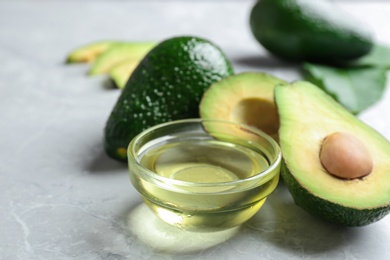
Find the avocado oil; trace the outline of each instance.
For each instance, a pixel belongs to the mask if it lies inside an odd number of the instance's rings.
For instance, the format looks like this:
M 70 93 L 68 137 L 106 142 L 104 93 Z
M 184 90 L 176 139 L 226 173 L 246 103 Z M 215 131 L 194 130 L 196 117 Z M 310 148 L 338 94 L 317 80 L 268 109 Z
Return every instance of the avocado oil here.
M 150 173 L 163 177 L 161 182 L 167 179 L 166 183 L 154 185 L 149 182 L 138 182 L 143 187 L 137 187 L 148 196 L 143 196 L 146 204 L 164 221 L 188 230 L 204 230 L 209 231 L 226 229 L 240 224 L 242 220 L 250 218 L 258 211 L 265 201 L 266 197 L 273 191 L 279 180 L 279 174 L 273 175 L 269 178 L 262 180 L 263 184 L 247 182 L 245 180 L 261 173 L 270 167 L 270 163 L 264 153 L 243 145 L 237 144 L 233 142 L 213 139 L 189 139 L 182 137 L 151 147 L 144 152 L 140 160 L 140 164 L 151 171 Z

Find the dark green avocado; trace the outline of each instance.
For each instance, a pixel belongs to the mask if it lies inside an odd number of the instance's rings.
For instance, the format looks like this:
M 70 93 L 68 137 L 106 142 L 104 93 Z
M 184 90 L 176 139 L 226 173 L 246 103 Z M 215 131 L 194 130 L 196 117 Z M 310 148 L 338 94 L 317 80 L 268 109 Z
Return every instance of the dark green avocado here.
M 300 61 L 305 60 L 331 63 L 335 61 L 355 59 L 368 53 L 371 49 L 373 45 L 371 32 L 365 25 L 358 21 L 329 1 L 321 0 L 259 0 L 252 8 L 250 16 L 250 27 L 254 36 L 260 44 L 273 54 L 285 59 Z
M 104 143 L 106 153 L 112 158 L 123 161 L 127 160 L 126 149 L 132 138 L 145 129 L 157 124 L 174 120 L 199 117 L 198 106 L 203 93 L 211 84 L 220 80 L 225 77 L 233 74 L 233 69 L 231 63 L 219 47 L 205 39 L 188 36 L 169 38 L 160 43 L 148 53 L 133 72 L 117 101 L 106 124 Z

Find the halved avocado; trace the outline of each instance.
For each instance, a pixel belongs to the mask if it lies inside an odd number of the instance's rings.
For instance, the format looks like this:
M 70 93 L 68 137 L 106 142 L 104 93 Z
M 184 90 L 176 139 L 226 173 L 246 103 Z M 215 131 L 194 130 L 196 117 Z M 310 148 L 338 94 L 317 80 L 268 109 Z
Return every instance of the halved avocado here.
M 68 63 L 89 63 L 93 61 L 102 53 L 113 46 L 119 43 L 119 41 L 105 40 L 103 41 L 99 41 L 87 44 L 77 48 L 69 53 L 69 54 L 66 61 Z
M 386 216 L 390 210 L 390 143 L 382 135 L 349 112 L 332 98 L 316 86 L 308 82 L 299 81 L 289 85 L 280 85 L 275 88 L 275 97 L 280 119 L 279 140 L 284 160 L 281 173 L 283 178 L 297 205 L 314 215 L 331 222 L 347 226 L 363 226 L 374 222 Z M 373 169 L 369 174 L 363 177 L 349 179 L 336 177 L 328 172 L 320 158 L 320 153 L 326 138 L 335 133 L 344 133 L 355 138 L 363 145 L 372 159 Z M 346 153 L 353 152 L 354 148 L 350 147 L 344 147 Z M 356 164 L 358 161 L 349 161 L 346 165 Z
M 123 89 L 132 73 L 138 65 L 139 61 L 135 59 L 128 59 L 130 60 L 125 60 L 114 66 L 108 73 L 110 77 L 114 82 L 117 88 L 122 89 Z
M 114 66 L 123 61 L 126 60 L 132 59 L 140 62 L 144 57 L 156 44 L 155 42 L 128 42 L 126 43 L 116 44 L 97 57 L 92 66 L 89 72 L 89 75 L 94 75 L 106 73 Z
M 218 82 L 213 84 L 203 95 L 200 105 L 200 117 L 206 119 L 216 119 L 234 121 L 256 127 L 276 139 L 278 135 L 279 123 L 278 113 L 274 101 L 274 87 L 278 84 L 286 84 L 286 82 L 269 74 L 257 72 L 246 72 L 227 77 Z

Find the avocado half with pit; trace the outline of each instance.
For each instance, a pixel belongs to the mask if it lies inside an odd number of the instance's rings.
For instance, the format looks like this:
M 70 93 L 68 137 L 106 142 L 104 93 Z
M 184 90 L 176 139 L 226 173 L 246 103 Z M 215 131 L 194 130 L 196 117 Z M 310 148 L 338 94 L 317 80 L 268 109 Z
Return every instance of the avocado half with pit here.
M 364 226 L 379 220 L 388 214 L 390 210 L 390 142 L 379 133 L 353 115 L 319 88 L 311 83 L 301 81 L 288 85 L 280 85 L 275 88 L 275 97 L 280 119 L 279 139 L 284 161 L 281 174 L 296 204 L 310 213 L 327 221 L 347 226 Z
M 203 95 L 200 104 L 200 116 L 204 119 L 217 119 L 237 122 L 256 127 L 277 140 L 278 136 L 279 122 L 278 114 L 274 100 L 274 89 L 277 84 L 287 84 L 283 80 L 268 74 L 259 72 L 245 72 L 227 77 L 213 84 Z

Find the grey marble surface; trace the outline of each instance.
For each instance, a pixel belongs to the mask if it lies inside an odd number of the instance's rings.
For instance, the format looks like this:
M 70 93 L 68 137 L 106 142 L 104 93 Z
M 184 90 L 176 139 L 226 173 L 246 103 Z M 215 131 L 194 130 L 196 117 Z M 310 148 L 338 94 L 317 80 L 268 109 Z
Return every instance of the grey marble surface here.
M 340 228 L 313 218 L 295 205 L 282 183 L 258 214 L 240 228 L 212 234 L 179 231 L 161 223 L 141 203 L 141 199 L 130 183 L 126 166 L 109 159 L 102 150 L 103 127 L 120 91 L 108 88 L 109 82 L 105 76 L 87 77 L 88 65 L 64 66 L 64 60 L 69 51 L 82 44 L 102 39 L 145 40 L 160 40 L 177 35 L 196 35 L 210 39 L 220 46 L 232 60 L 237 71 L 265 71 L 288 80 L 300 79 L 298 69 L 292 65 L 273 59 L 252 38 L 248 25 L 248 17 L 253 1 L 200 1 L 139 2 L 110 1 L 1 1 L 0 7 L 0 259 L 253 259 L 390 259 L 390 217 L 363 228 Z M 368 2 L 362 3 L 341 2 L 341 6 L 370 24 L 376 34 L 377 41 L 390 44 L 390 36 L 388 32 L 390 5 L 385 2 Z M 390 93 L 388 88 L 383 99 L 359 117 L 390 139 Z

